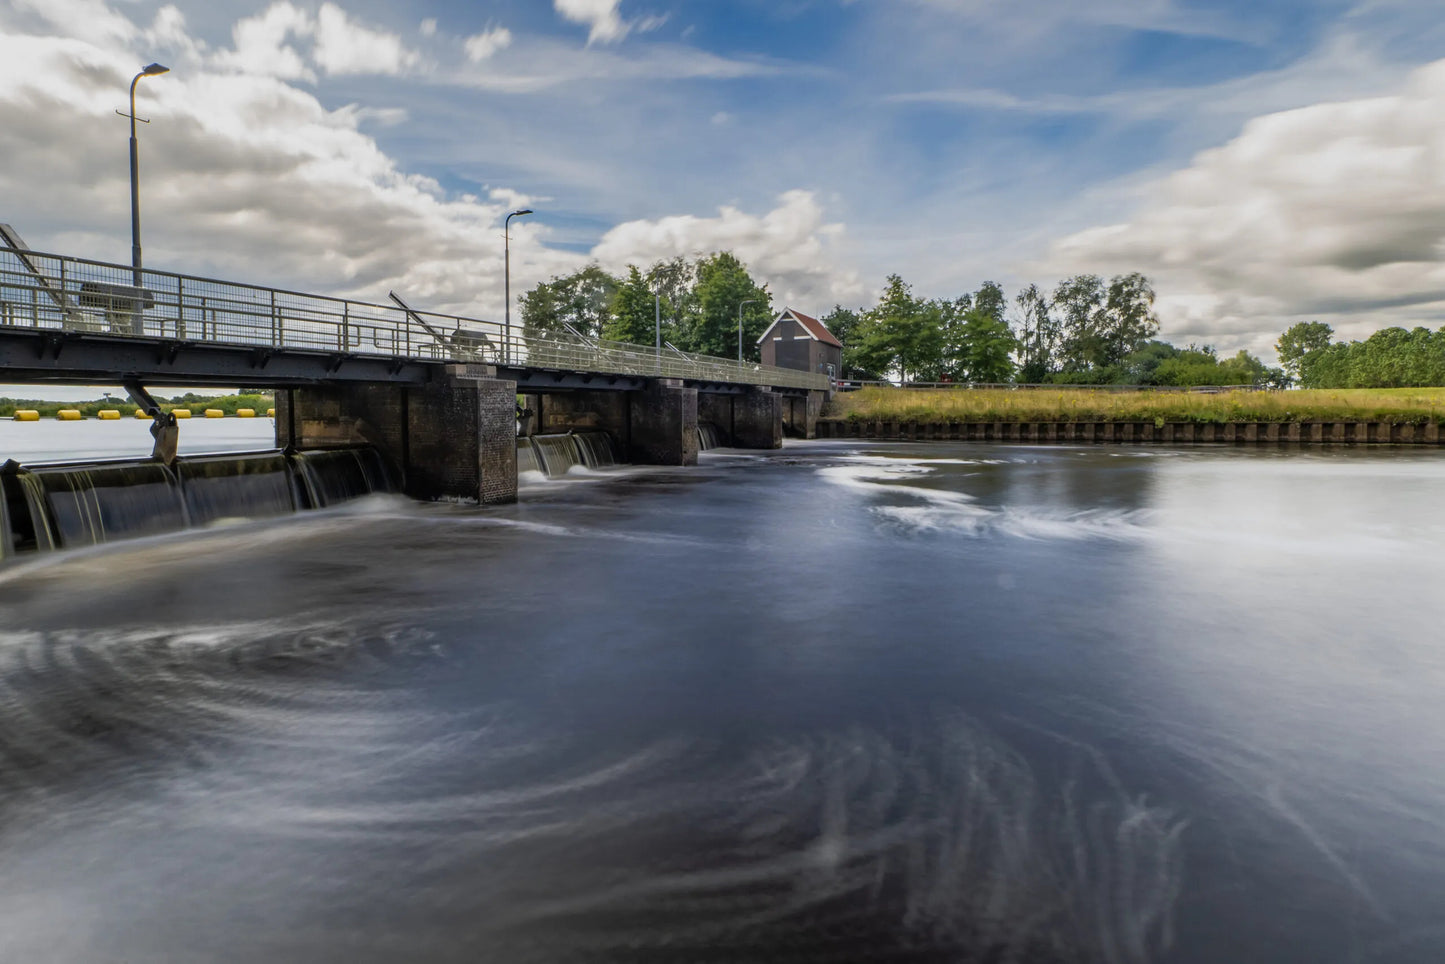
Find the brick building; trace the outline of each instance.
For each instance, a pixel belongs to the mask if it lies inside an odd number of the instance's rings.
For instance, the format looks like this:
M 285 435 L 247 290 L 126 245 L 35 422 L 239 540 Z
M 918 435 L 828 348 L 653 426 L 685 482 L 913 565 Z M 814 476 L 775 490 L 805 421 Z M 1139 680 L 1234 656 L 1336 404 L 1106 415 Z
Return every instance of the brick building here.
M 759 339 L 762 364 L 791 369 L 823 373 L 835 378 L 842 377 L 842 344 L 820 321 L 787 307 Z

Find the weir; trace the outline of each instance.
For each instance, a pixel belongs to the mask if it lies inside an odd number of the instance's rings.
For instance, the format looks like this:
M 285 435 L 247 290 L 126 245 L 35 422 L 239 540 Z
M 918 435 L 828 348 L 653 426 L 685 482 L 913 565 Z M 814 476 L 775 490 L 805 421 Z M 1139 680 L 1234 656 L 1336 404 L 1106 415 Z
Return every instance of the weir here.
M 0 245 L 0 373 L 13 382 L 120 385 L 152 421 L 155 461 L 173 467 L 180 428 L 147 391 L 165 385 L 256 388 L 276 392 L 276 445 L 287 452 L 372 446 L 398 489 L 415 498 L 506 504 L 517 499 L 518 438 L 602 431 L 615 461 L 646 465 L 689 466 L 707 444 L 759 449 L 778 449 L 786 432 L 811 437 L 820 407 L 833 385 L 825 374 L 556 333 L 531 332 L 497 322 L 440 315 L 397 303 L 381 305 L 34 252 L 7 236 Z M 519 457 L 542 472 L 566 454 L 541 446 Z M 373 484 L 365 468 L 348 468 L 347 492 Z M 194 489 L 221 492 L 233 483 L 196 478 Z M 138 469 L 137 485 L 161 484 Z M 268 500 L 281 498 L 274 478 Z M 97 513 L 82 500 L 77 513 Z
M 270 517 L 335 505 L 371 493 L 396 491 L 395 479 L 374 449 L 350 448 L 294 454 L 275 452 L 179 457 L 169 466 L 158 460 L 113 460 L 22 465 L 11 460 L 0 467 L 0 558 L 35 551 L 72 548 L 208 525 L 222 519 Z

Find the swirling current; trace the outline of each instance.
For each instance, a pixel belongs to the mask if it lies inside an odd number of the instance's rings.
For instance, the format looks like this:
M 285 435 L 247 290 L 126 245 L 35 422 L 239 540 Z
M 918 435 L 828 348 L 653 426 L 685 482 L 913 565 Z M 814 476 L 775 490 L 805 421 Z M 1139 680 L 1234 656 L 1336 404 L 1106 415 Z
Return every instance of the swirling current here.
M 1445 460 L 1391 451 L 1268 452 L 793 443 L 777 454 L 707 453 L 698 469 L 575 471 L 560 480 L 530 479 L 516 507 L 481 509 L 372 496 L 344 507 L 10 561 L 0 573 L 0 961 L 861 961 L 976 962 L 1435 961 L 1445 955 L 1438 896 L 1445 892 L 1445 746 L 1445 662 L 1437 651 Z

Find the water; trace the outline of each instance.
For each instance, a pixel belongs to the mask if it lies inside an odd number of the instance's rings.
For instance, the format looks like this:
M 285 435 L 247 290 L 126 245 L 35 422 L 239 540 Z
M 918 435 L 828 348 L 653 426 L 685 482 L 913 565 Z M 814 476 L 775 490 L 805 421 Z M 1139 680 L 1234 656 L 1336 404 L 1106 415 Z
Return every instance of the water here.
M 697 469 L 626 469 L 526 487 L 521 505 L 482 510 L 374 496 L 320 512 L 37 557 L 0 573 L 0 960 L 695 961 L 1436 962 L 1445 958 L 1445 656 L 1441 649 L 1445 461 L 1439 453 L 1377 450 L 1144 449 L 793 442 L 777 453 L 707 454 Z
M 147 458 L 153 446 L 149 420 L 127 418 L 116 421 L 84 420 L 67 423 L 49 419 L 23 424 L 0 418 L 0 463 L 9 458 L 22 462 L 66 460 L 81 458 Z M 179 453 L 183 455 L 217 452 L 250 451 L 274 447 L 276 443 L 274 420 L 264 417 L 209 419 L 196 417 L 179 423 Z
M 606 433 L 598 431 L 585 431 L 562 434 L 537 435 L 518 439 L 518 467 L 519 477 L 535 472 L 550 478 L 563 477 L 576 468 L 595 469 L 617 465 L 611 437 Z

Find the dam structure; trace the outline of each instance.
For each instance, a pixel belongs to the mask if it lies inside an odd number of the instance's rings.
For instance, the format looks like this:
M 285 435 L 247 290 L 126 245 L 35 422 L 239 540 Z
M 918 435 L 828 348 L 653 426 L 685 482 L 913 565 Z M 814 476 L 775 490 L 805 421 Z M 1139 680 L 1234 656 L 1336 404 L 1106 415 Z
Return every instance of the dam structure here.
M 590 338 L 570 330 L 540 332 L 509 324 L 416 310 L 393 292 L 390 306 L 219 280 L 32 251 L 7 229 L 0 247 L 0 380 L 18 383 L 121 384 L 141 409 L 154 415 L 155 459 L 173 463 L 179 425 L 152 400 L 147 389 L 164 386 L 208 386 L 275 391 L 276 447 L 291 453 L 367 446 L 376 450 L 410 497 L 500 503 L 516 500 L 519 436 L 605 432 L 619 461 L 649 465 L 695 465 L 701 432 L 725 446 L 760 449 L 779 448 L 784 432 L 811 437 L 832 383 L 827 375 Z

